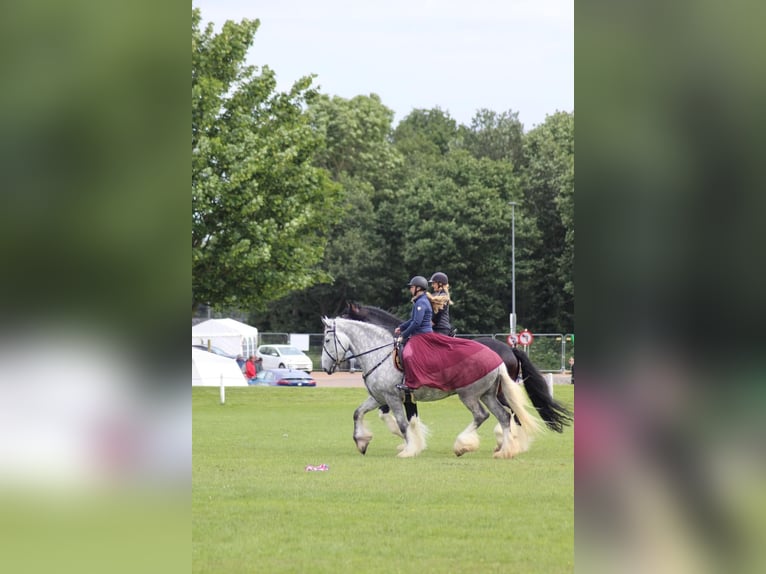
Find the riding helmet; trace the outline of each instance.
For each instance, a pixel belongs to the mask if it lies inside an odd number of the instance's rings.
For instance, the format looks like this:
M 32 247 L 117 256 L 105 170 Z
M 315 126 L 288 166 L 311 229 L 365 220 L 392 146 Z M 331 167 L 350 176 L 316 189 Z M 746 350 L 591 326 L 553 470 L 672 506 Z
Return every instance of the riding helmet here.
M 429 283 L 436 282 L 444 284 L 448 284 L 449 283 L 448 278 L 446 274 L 442 272 L 435 272 L 431 277 L 429 281 Z
M 407 285 L 410 286 L 416 286 L 426 290 L 428 289 L 428 283 L 425 278 L 426 277 L 420 276 L 414 276 Z

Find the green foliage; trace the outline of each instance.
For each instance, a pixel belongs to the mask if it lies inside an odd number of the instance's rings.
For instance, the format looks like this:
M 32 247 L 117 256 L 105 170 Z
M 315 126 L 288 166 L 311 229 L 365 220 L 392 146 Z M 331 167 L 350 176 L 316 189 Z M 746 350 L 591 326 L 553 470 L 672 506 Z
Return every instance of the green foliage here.
M 398 311 L 400 315 L 409 316 L 409 306 L 403 288 L 410 276 L 417 274 L 428 276 L 438 270 L 447 272 L 452 288 L 452 298 L 455 303 L 452 309 L 453 322 L 461 332 L 495 332 L 507 323 L 506 303 L 509 299 L 511 222 L 508 201 L 520 194 L 510 165 L 475 159 L 464 151 L 457 151 L 440 161 L 432 164 L 432 169 L 413 178 L 393 200 L 380 208 L 394 221 L 391 230 L 400 258 L 400 282 L 391 304 L 400 304 Z
M 375 436 L 365 457 L 358 453 L 352 441 L 352 412 L 367 394 L 360 388 L 252 388 L 227 389 L 225 406 L 219 404 L 217 387 L 192 389 L 193 444 L 192 505 L 192 572 L 251 572 L 255 569 L 265 572 L 443 572 L 464 573 L 509 571 L 559 573 L 572 572 L 574 547 L 573 428 L 567 428 L 562 435 L 546 431 L 534 441 L 529 451 L 511 460 L 492 459 L 494 418 L 487 421 L 479 430 L 482 441 L 479 451 L 456 458 L 452 452 L 452 444 L 471 416 L 455 396 L 440 402 L 420 403 L 420 416 L 432 432 L 427 450 L 415 459 L 398 460 L 396 446 L 401 443 L 371 412 L 365 420 Z M 560 385 L 554 390 L 557 400 L 572 405 L 573 387 Z M 305 472 L 306 465 L 328 464 L 327 472 Z
M 329 277 L 316 264 L 321 260 L 328 227 L 337 214 L 335 200 L 340 191 L 324 171 L 312 165 L 315 153 L 323 146 L 321 135 L 312 129 L 304 107 L 316 97 L 310 76 L 299 79 L 288 93 L 276 93 L 275 73 L 265 66 L 258 75 L 255 68 L 243 63 L 259 26 L 259 21 L 226 22 L 217 35 L 211 24 L 200 31 L 200 10 L 192 10 L 192 292 L 194 306 L 200 303 L 258 308 L 291 290 L 304 288 Z
M 328 170 L 344 189 L 337 205 L 344 212 L 331 227 L 321 268 L 334 278 L 331 285 L 319 285 L 292 293 L 273 303 L 265 313 L 259 313 L 255 319 L 260 328 L 282 328 L 287 323 L 295 330 L 314 332 L 321 329 L 320 315 L 337 315 L 343 307 L 347 298 L 360 298 L 370 301 L 378 300 L 380 287 L 390 282 L 398 262 L 390 251 L 389 236 L 377 207 L 380 202 L 391 196 L 400 176 L 402 157 L 390 141 L 393 113 L 382 104 L 376 95 L 367 97 L 359 96 L 352 99 L 322 97 L 313 102 L 309 109 L 313 129 L 324 136 L 326 146 L 316 153 L 316 163 Z
M 486 158 L 498 161 L 507 161 L 517 167 L 522 162 L 524 132 L 522 124 L 518 118 L 518 112 L 507 111 L 499 114 L 491 110 L 481 109 L 476 112 L 469 128 L 462 126 L 460 130 L 462 145 L 478 158 Z
M 535 219 L 540 238 L 531 255 L 533 267 L 523 279 L 524 300 L 534 309 L 533 321 L 527 321 L 540 331 L 572 331 L 574 327 L 574 281 L 573 277 L 574 239 L 574 117 L 572 113 L 559 112 L 546 118 L 545 122 L 526 135 L 523 172 L 525 193 L 525 202 Z
M 457 134 L 457 124 L 448 114 L 437 107 L 431 110 L 415 109 L 402 120 L 394 131 L 394 140 L 399 150 L 412 162 L 424 157 L 445 155 L 455 145 Z
M 324 146 L 317 150 L 315 164 L 329 170 L 334 180 L 338 180 L 344 177 L 371 182 L 376 188 L 385 185 L 392 171 L 396 169 L 401 162 L 401 158 L 389 141 L 394 112 L 381 103 L 379 96 L 373 94 L 369 96 L 357 96 L 349 100 L 338 97 L 321 96 L 310 106 L 309 113 L 313 128 L 324 136 Z
M 393 112 L 374 94 L 347 99 L 316 93 L 310 76 L 299 80 L 288 94 L 275 93 L 275 74 L 266 66 L 259 73 L 242 63 L 260 22 L 225 23 L 219 35 L 199 30 L 199 12 L 193 12 L 193 110 L 193 301 L 235 306 L 250 312 L 249 320 L 263 330 L 313 332 L 321 330 L 320 316 L 338 314 L 350 298 L 407 316 L 410 299 L 404 287 L 410 277 L 444 271 L 450 276 L 454 305 L 451 318 L 462 333 L 506 331 L 513 293 L 511 275 L 512 200 L 518 204 L 515 210 L 516 309 L 520 321 L 536 332 L 573 331 L 574 297 L 573 263 L 574 255 L 574 116 L 563 111 L 548 117 L 545 123 L 525 135 L 517 113 L 478 109 L 469 127 L 459 125 L 443 109 L 415 109 L 393 128 Z
M 363 154 L 355 152 L 354 135 L 342 136 L 343 129 L 353 131 L 360 126 L 382 125 L 373 118 L 363 121 L 365 113 L 380 118 L 386 114 L 373 114 L 375 100 L 362 99 L 349 102 L 336 98 L 321 100 L 322 118 L 336 118 L 330 131 L 339 150 L 326 149 L 322 156 L 343 158 L 343 169 L 334 174 L 344 189 L 344 216 L 332 227 L 332 237 L 325 252 L 323 268 L 334 277 L 334 282 L 289 295 L 256 322 L 263 328 L 284 329 L 285 323 L 309 332 L 320 331 L 319 316 L 338 314 L 348 299 L 355 299 L 406 316 L 411 312 L 405 285 L 412 275 L 429 275 L 438 270 L 448 273 L 452 287 L 452 323 L 463 333 L 491 333 L 507 331 L 512 298 L 511 261 L 512 212 L 509 202 L 515 200 L 517 307 L 518 320 L 538 332 L 573 331 L 573 115 L 559 113 L 518 141 L 521 127 L 514 113 L 498 115 L 485 110 L 477 114 L 471 129 L 459 127 L 442 110 L 416 110 L 401 122 L 393 133 L 394 151 L 384 129 L 368 130 L 368 138 L 376 138 L 381 158 L 402 156 L 402 161 L 365 162 Z M 339 122 L 345 116 L 356 117 L 354 121 Z M 524 153 L 518 162 L 509 158 Z

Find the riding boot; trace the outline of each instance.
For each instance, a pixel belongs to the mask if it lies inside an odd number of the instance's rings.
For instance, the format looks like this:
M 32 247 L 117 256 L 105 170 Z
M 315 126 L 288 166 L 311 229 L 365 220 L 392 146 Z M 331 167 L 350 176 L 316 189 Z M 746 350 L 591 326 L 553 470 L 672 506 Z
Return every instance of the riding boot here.
M 417 405 L 412 399 L 412 392 L 406 392 L 405 395 L 404 405 L 407 419 L 408 421 L 412 419 L 413 416 L 418 416 L 418 410 Z

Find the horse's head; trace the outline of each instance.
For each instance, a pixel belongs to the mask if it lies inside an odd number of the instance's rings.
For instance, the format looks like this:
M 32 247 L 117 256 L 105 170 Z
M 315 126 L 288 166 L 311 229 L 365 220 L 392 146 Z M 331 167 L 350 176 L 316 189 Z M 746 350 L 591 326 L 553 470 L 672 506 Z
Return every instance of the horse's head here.
M 323 317 L 324 330 L 323 351 L 322 349 L 321 362 L 322 368 L 327 374 L 331 374 L 345 361 L 350 349 L 350 342 L 347 336 L 336 329 L 336 319 L 331 319 Z

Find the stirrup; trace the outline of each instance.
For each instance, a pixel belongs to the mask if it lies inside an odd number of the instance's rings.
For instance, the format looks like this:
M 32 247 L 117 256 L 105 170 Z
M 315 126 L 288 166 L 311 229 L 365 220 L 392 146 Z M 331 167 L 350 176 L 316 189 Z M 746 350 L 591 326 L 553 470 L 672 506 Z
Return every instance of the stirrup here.
M 403 383 L 400 383 L 395 385 L 396 389 L 407 392 L 407 391 L 411 391 L 410 392 L 414 390 L 407 386 Z

